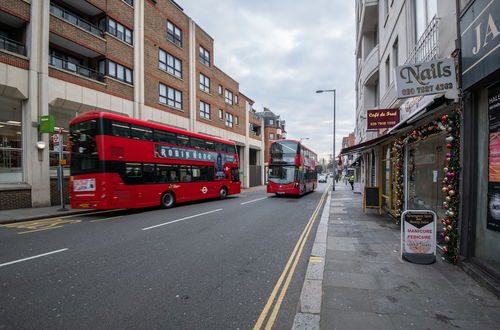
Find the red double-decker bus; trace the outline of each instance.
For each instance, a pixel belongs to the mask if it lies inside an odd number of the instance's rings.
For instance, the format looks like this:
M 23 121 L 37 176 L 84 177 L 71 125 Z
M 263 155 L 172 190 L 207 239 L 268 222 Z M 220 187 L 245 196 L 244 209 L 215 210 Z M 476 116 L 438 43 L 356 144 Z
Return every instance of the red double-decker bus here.
M 285 194 L 290 194 L 301 195 L 314 190 L 317 186 L 317 155 L 297 141 L 291 140 L 277 140 L 270 145 L 270 150 L 267 191 L 269 193 L 275 193 L 276 195 Z
M 172 207 L 175 203 L 214 197 L 224 198 L 228 195 L 240 193 L 239 167 L 236 146 L 231 142 L 166 126 L 105 112 L 91 111 L 78 116 L 70 122 L 71 162 L 70 195 L 72 208 L 112 209 L 117 208 L 138 208 L 159 205 L 165 208 Z

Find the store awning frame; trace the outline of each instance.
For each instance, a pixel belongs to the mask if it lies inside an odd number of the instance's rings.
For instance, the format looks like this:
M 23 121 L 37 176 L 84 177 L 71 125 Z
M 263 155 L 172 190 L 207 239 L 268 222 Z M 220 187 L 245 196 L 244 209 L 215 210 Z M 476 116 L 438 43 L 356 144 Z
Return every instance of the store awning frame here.
M 379 144 L 391 138 L 394 134 L 388 134 L 390 133 L 383 135 L 373 139 L 360 143 L 356 145 L 344 148 L 341 150 L 340 154 L 350 154 L 352 153 L 361 151 L 369 148 Z
M 421 104 L 419 101 L 418 108 L 408 117 L 401 121 L 397 124 L 388 130 L 388 133 L 393 134 L 401 130 L 415 122 L 425 117 L 426 114 L 432 109 L 442 104 L 446 99 L 443 92 L 438 94 L 423 96 Z

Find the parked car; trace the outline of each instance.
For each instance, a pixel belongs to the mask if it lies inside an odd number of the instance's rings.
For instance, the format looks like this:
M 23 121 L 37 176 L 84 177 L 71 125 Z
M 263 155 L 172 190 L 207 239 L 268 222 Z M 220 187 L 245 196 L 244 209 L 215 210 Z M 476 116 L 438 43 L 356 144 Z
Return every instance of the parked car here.
M 327 176 L 325 175 L 320 175 L 318 178 L 318 182 L 322 183 L 326 183 L 327 181 Z

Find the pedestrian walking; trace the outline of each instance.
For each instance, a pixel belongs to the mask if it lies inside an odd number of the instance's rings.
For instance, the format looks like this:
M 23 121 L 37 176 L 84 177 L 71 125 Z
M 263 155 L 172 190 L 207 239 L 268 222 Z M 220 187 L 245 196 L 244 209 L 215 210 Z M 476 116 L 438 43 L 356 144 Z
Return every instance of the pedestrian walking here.
M 354 189 L 354 175 L 352 175 L 348 180 L 351 186 L 352 190 Z

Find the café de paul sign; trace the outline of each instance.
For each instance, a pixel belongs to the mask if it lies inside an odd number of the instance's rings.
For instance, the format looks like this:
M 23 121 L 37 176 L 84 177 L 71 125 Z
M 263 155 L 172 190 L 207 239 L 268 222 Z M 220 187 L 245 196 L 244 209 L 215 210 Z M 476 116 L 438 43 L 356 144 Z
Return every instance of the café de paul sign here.
M 447 59 L 441 59 L 428 62 L 413 64 L 407 64 L 396 68 L 396 86 L 398 98 L 406 98 L 431 94 L 444 93 L 457 89 L 455 69 L 455 63 L 452 57 Z

